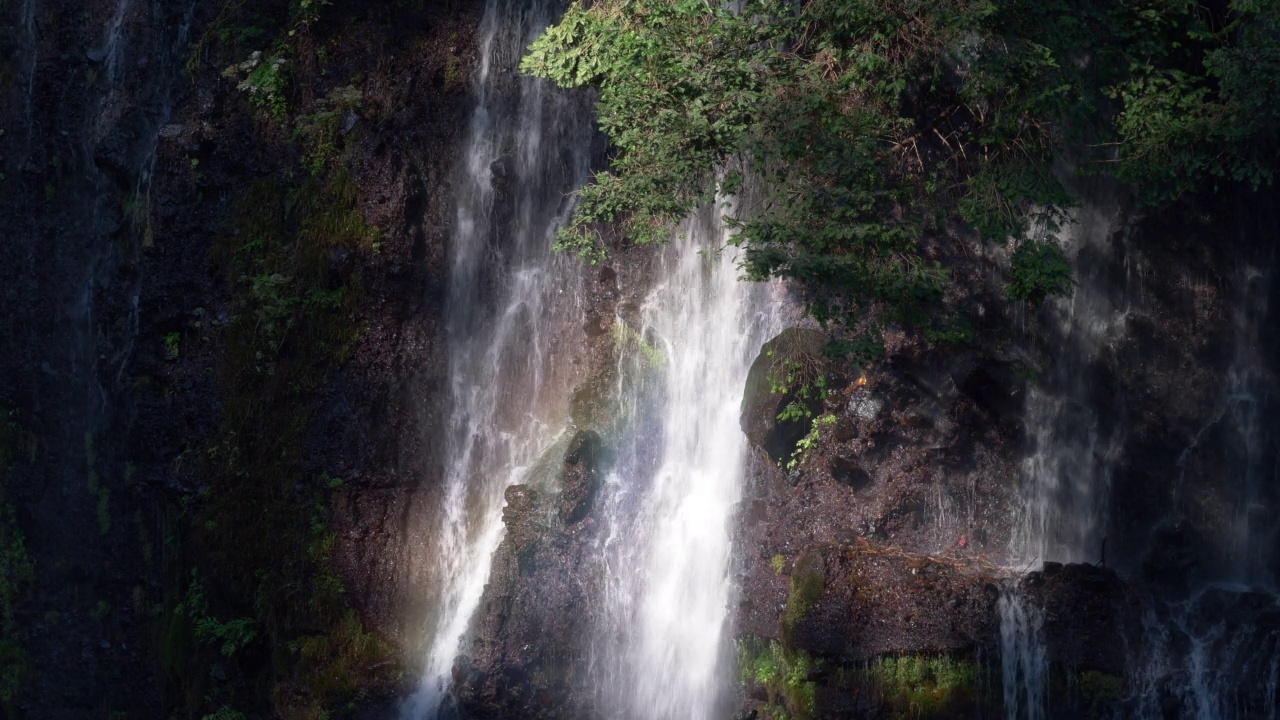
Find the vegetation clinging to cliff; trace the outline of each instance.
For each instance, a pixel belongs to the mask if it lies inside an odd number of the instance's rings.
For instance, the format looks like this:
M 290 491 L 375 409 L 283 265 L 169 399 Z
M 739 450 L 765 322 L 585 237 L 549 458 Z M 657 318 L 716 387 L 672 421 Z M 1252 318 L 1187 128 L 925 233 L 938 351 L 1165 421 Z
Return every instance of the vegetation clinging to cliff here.
M 1218 11 L 1181 0 L 1019 0 L 999 4 L 978 0 L 813 0 L 803 3 L 755 0 L 736 12 L 727 5 L 690 0 L 575 2 L 561 21 L 532 46 L 522 69 L 566 86 L 599 88 L 598 121 L 613 143 L 612 167 L 582 191 L 575 217 L 557 243 L 594 257 L 604 252 L 596 223 L 618 222 L 635 242 L 661 241 L 692 207 L 742 189 L 742 167 L 761 178 L 762 196 L 751 203 L 739 230 L 749 276 L 791 278 L 810 290 L 810 308 L 819 319 L 855 323 L 873 309 L 886 321 L 925 328 L 950 322 L 942 298 L 953 280 L 944 261 L 964 254 L 946 238 L 967 226 L 992 239 L 1014 238 L 1011 298 L 1035 302 L 1070 289 L 1069 267 L 1048 235 L 1073 201 L 1053 167 L 1067 158 L 1082 172 L 1107 172 L 1140 185 L 1143 197 L 1157 203 L 1209 182 L 1270 183 L 1274 171 L 1280 79 L 1280 4 L 1275 0 L 1234 0 Z
M 292 0 L 265 4 L 225 3 L 193 46 L 187 69 L 194 77 L 207 70 L 221 75 L 232 104 L 272 163 L 229 167 L 241 186 L 226 194 L 224 223 L 210 257 L 227 288 L 229 316 L 220 321 L 222 424 L 204 445 L 200 492 L 182 497 L 182 538 L 192 540 L 167 568 L 170 579 L 158 635 L 170 702 L 191 717 L 232 718 L 269 707 L 273 716 L 303 719 L 326 717 L 394 676 L 386 644 L 369 632 L 352 606 L 333 562 L 336 540 L 330 510 L 342 501 L 344 482 L 317 467 L 309 448 L 314 422 L 332 377 L 352 355 L 365 326 L 358 318 L 363 288 L 361 266 L 380 253 L 380 233 L 360 212 L 360 189 L 351 174 L 351 129 L 364 117 L 366 77 L 328 55 L 344 46 L 333 30 L 350 25 L 358 4 L 323 0 Z M 176 334 L 165 353 L 172 361 L 187 353 Z

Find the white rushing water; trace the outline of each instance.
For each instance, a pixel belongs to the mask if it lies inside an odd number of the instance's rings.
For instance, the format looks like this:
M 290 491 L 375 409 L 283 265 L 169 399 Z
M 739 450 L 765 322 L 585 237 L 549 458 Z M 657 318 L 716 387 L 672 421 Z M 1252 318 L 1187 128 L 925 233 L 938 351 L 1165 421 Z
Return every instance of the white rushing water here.
M 736 248 L 726 247 L 729 234 L 718 209 L 707 208 L 687 221 L 664 253 L 658 275 L 661 279 L 642 305 L 640 334 L 662 354 L 650 389 L 636 388 L 621 403 L 631 414 L 632 439 L 624 445 L 606 486 L 608 529 L 604 547 L 609 575 L 597 660 L 602 705 L 618 717 L 639 720 L 700 720 L 721 716 L 732 663 L 729 620 L 734 588 L 731 573 L 733 508 L 742 496 L 747 444 L 738 419 L 748 370 L 764 342 L 781 329 L 784 291 L 780 286 L 740 282 Z
M 570 337 L 582 324 L 580 262 L 551 252 L 552 236 L 569 212 L 568 192 L 585 181 L 593 136 L 589 111 L 580 99 L 551 89 L 546 83 L 518 76 L 515 67 L 526 46 L 546 27 L 554 10 L 554 2 L 513 3 L 490 0 L 481 29 L 480 64 L 475 82 L 478 102 L 471 121 L 458 190 L 447 312 L 451 411 L 445 441 L 445 484 L 434 554 L 439 595 L 420 686 L 402 709 L 404 719 L 419 720 L 448 712 L 450 674 L 463 635 L 481 599 L 493 555 L 504 533 L 501 518 L 505 488 L 518 482 L 564 426 L 572 377 Z
M 604 490 L 605 528 L 599 547 L 607 576 L 593 663 L 601 715 L 651 720 L 692 720 L 717 717 L 732 674 L 728 619 L 733 597 L 731 515 L 741 492 L 747 445 L 738 421 L 747 371 L 764 341 L 779 329 L 780 287 L 739 282 L 736 248 L 728 248 L 723 206 L 695 213 L 668 247 L 658 250 L 661 284 L 649 291 L 634 328 L 619 317 L 620 363 L 640 369 L 618 373 L 617 404 L 623 409 L 614 441 L 616 458 Z M 571 209 L 568 193 L 587 179 L 592 138 L 589 105 L 513 72 L 520 55 L 552 17 L 554 2 L 490 0 L 481 31 L 481 61 L 475 84 L 479 97 L 466 146 L 452 250 L 448 319 L 452 411 L 446 443 L 446 478 L 436 547 L 440 593 L 419 688 L 401 709 L 405 720 L 450 716 L 450 675 L 463 637 L 482 598 L 493 554 L 501 541 L 504 490 L 519 482 L 567 425 L 567 402 L 575 382 L 569 361 L 584 322 L 579 262 L 550 252 L 552 235 Z

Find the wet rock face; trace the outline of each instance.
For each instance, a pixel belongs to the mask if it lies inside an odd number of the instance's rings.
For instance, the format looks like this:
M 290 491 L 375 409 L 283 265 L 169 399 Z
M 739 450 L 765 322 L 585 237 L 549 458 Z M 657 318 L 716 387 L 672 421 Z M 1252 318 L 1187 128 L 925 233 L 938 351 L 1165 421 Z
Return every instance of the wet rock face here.
M 591 502 L 599 483 L 601 443 L 597 434 L 583 430 L 558 450 L 565 453 L 556 486 L 515 485 L 507 489 L 503 520 L 507 533 L 494 558 L 485 596 L 453 671 L 458 706 L 464 718 L 563 718 L 586 717 L 590 689 L 585 684 L 593 601 L 597 591 L 594 546 L 597 524 L 590 516 Z
M 1078 718 L 1118 702 L 1126 671 L 1126 640 L 1139 634 L 1143 600 L 1110 570 L 1089 565 L 1051 564 L 1016 581 L 1009 571 L 974 562 L 905 552 L 900 549 L 859 543 L 810 547 L 794 563 L 772 562 L 776 577 L 767 587 L 758 583 L 739 606 L 739 636 L 749 679 L 744 688 L 746 713 L 796 701 L 778 697 L 758 658 L 761 653 L 774 657 L 765 667 L 803 668 L 815 701 L 810 717 L 897 717 L 905 712 L 923 718 L 1001 717 L 1002 596 L 1014 592 L 1045 618 L 1037 631 L 1042 634 L 1054 698 L 1049 718 Z
M 890 544 L 912 552 L 1001 561 L 1009 545 L 1009 512 L 1019 475 L 1021 428 L 1010 418 L 1023 381 L 998 360 L 933 353 L 915 361 L 891 361 L 862 372 L 822 359 L 811 375 L 825 374 L 830 393 L 810 410 L 811 418 L 825 414 L 817 445 L 799 456 L 792 436 L 809 434 L 813 420 L 806 419 L 790 430 L 776 418 L 795 393 L 771 393 L 780 383 L 769 376 L 780 364 L 768 357 L 771 343 L 754 366 L 743 405 L 743 428 L 757 450 L 750 461 L 749 502 L 741 548 L 766 560 L 778 553 L 789 558 L 812 543 L 846 542 L 859 537 L 875 544 Z M 806 342 L 820 350 L 822 337 L 810 335 Z M 790 472 L 780 467 L 797 460 Z M 998 382 L 994 368 L 1005 371 Z
M 991 652 L 999 643 L 995 609 L 999 594 L 999 572 L 948 558 L 915 554 L 863 542 L 846 545 L 827 545 L 809 549 L 790 568 L 787 561 L 776 563 L 775 577 L 754 587 L 757 591 L 744 596 L 739 613 L 741 633 L 787 643 L 788 647 L 842 663 L 863 662 L 886 654 Z
M 740 511 L 738 547 L 742 549 L 742 590 L 736 618 L 740 641 L 752 648 L 764 642 L 777 657 L 765 667 L 809 662 L 814 689 L 817 717 L 878 716 L 896 707 L 874 672 L 883 657 L 971 658 L 995 655 L 999 646 L 998 602 L 1003 575 L 989 561 L 1008 546 L 1007 506 L 1016 482 L 1020 426 L 1011 420 L 1021 384 L 981 366 L 1003 367 L 997 360 L 939 355 L 902 359 L 866 369 L 843 367 L 821 357 L 824 338 L 813 330 L 772 341 L 753 366 L 743 405 L 742 425 L 752 445 L 746 497 Z M 811 417 L 826 415 L 817 446 L 798 456 L 795 441 L 810 432 L 811 421 L 789 430 L 776 417 L 794 393 L 772 393 L 787 381 L 778 374 L 796 369 L 784 351 L 810 358 L 807 381 L 823 376 L 831 392 L 810 408 Z M 747 686 L 746 713 L 781 701 L 765 686 Z M 976 697 L 957 702 L 972 710 Z
M 1197 197 L 1133 221 L 1131 227 L 1084 253 L 1079 262 L 1096 292 L 1124 316 L 1118 328 L 1082 370 L 1089 392 L 1082 398 L 1099 416 L 1099 433 L 1118 427 L 1108 490 L 1108 560 L 1126 574 L 1182 594 L 1200 581 L 1244 570 L 1233 562 L 1233 535 L 1239 527 L 1261 528 L 1247 517 L 1251 501 L 1265 514 L 1280 504 L 1276 482 L 1254 483 L 1254 491 L 1245 491 L 1251 456 L 1274 457 L 1280 444 L 1272 418 L 1280 417 L 1273 381 L 1277 371 L 1273 314 L 1277 307 L 1274 244 L 1278 224 L 1274 190 L 1258 194 L 1226 193 L 1213 197 Z M 1046 368 L 1051 371 L 1065 340 L 1045 322 Z M 1252 547 L 1276 547 L 1275 535 L 1263 532 L 1247 539 Z
M 1112 226 L 1079 251 L 1080 282 L 1089 284 L 1085 305 L 1073 300 L 1065 320 L 1049 306 L 1016 332 L 999 330 L 1010 318 L 990 318 L 985 346 L 932 350 L 906 341 L 868 368 L 822 367 L 832 393 L 810 412 L 830 416 L 814 448 L 796 456 L 795 436 L 776 417 L 786 398 L 759 394 L 777 385 L 760 378 L 778 365 L 762 355 L 743 405 L 743 428 L 754 446 L 746 498 L 739 513 L 742 591 L 738 620 L 744 638 L 767 638 L 820 664 L 936 654 L 999 657 L 998 598 L 1010 590 L 1012 521 L 1022 507 L 1023 458 L 1058 435 L 1035 434 L 1027 397 L 1052 398 L 1057 410 L 1044 419 L 1057 433 L 1100 438 L 1089 461 L 1110 479 L 1086 499 L 1107 511 L 1077 548 L 1051 544 L 1043 571 L 1028 574 L 1015 585 L 1020 598 L 1041 614 L 1052 683 L 1088 689 L 1073 699 L 1050 703 L 1053 717 L 1084 716 L 1105 704 L 1114 710 L 1123 693 L 1159 697 L 1168 718 L 1191 711 L 1187 694 L 1175 688 L 1128 688 L 1122 679 L 1158 652 L 1187 668 L 1192 647 L 1240 666 L 1238 677 L 1261 679 L 1258 649 L 1274 644 L 1273 613 L 1238 592 L 1205 592 L 1206 583 L 1233 577 L 1266 584 L 1277 566 L 1274 518 L 1280 502 L 1273 471 L 1248 458 L 1274 458 L 1280 435 L 1266 418 L 1280 417 L 1272 354 L 1277 339 L 1264 320 L 1280 302 L 1269 243 L 1277 223 L 1272 201 L 1258 197 L 1227 201 L 1194 199 L 1161 215 Z M 883 712 L 894 704 L 850 700 L 813 673 L 831 715 Z M 797 582 L 794 572 L 816 553 L 822 558 L 821 590 L 798 619 L 793 609 L 811 583 Z M 1253 627 L 1262 639 L 1229 647 L 1215 641 L 1219 628 Z M 1054 551 L 1116 568 L 1057 564 Z M 1089 301 L 1109 310 L 1096 318 L 1085 313 Z M 1264 707 L 1255 692 L 1240 707 Z M 1204 277 L 1187 279 L 1191 266 Z
M 640 301 L 652 281 L 652 252 L 644 247 L 618 250 L 584 285 L 584 314 L 588 320 L 577 338 L 579 354 L 572 359 L 579 382 L 569 397 L 567 438 L 556 444 L 531 470 L 524 483 L 507 489 L 503 520 L 506 533 L 496 553 L 481 603 L 465 636 L 453 672 L 457 709 L 464 718 L 590 720 L 601 716 L 592 705 L 597 691 L 587 674 L 603 574 L 600 548 L 601 510 L 597 498 L 611 459 L 607 438 L 618 430 L 618 358 L 620 347 L 635 341 L 619 330 L 639 326 Z
M 1044 612 L 1043 634 L 1049 661 L 1055 666 L 1096 671 L 1123 677 L 1128 669 L 1125 638 L 1134 638 L 1140 631 L 1140 596 L 1122 581 L 1115 571 L 1087 564 L 1071 564 L 1045 563 L 1042 571 L 1029 573 L 1020 580 L 1018 586 L 1020 593 Z
M 41 450 L 15 471 L 9 492 L 38 574 L 20 609 L 21 640 L 32 666 L 16 706 L 23 717 L 166 716 L 176 702 L 158 667 L 153 609 L 178 596 L 171 554 L 186 564 L 197 551 L 182 544 L 177 502 L 200 491 L 205 445 L 221 426 L 226 326 L 235 310 L 213 251 L 237 196 L 258 181 L 287 183 L 300 175 L 298 148 L 288 142 L 289 130 L 260 120 L 236 86 L 207 62 L 185 73 L 194 40 L 213 37 L 224 7 L 187 0 L 40 2 L 0 3 L 0 41 L 13 82 L 0 83 L 0 171 L 6 179 L 0 210 L 6 241 L 0 244 L 0 410 L 13 409 Z M 421 599 L 430 593 L 419 518 L 432 517 L 444 363 L 438 321 L 443 294 L 445 241 L 452 216 L 450 175 L 471 102 L 464 87 L 444 87 L 444 65 L 466 74 L 482 4 L 463 0 L 444 9 L 350 3 L 325 15 L 326 60 L 296 66 L 293 76 L 300 106 L 357 76 L 365 78 L 360 116 L 342 118 L 339 143 L 358 193 L 362 218 L 380 231 L 378 253 L 330 254 L 327 271 L 332 277 L 358 278 L 364 296 L 350 321 L 363 329 L 351 356 L 310 401 L 314 412 L 305 451 L 306 472 L 344 480 L 331 500 L 338 570 L 366 625 L 397 645 L 420 643 Z M 261 12 L 286 12 L 282 2 Z
M 1000 598 L 1011 590 L 1013 572 L 1005 569 L 1022 454 L 1021 402 L 1025 376 L 1013 362 L 977 353 L 907 353 L 857 372 L 824 366 L 832 392 L 816 410 L 834 418 L 821 429 L 820 441 L 788 472 L 776 448 L 778 395 L 744 403 L 743 426 L 753 444 L 747 495 L 739 513 L 742 589 L 736 619 L 740 639 L 751 647 L 770 642 L 783 663 L 811 663 L 819 717 L 878 716 L 912 708 L 923 717 L 999 716 Z M 1109 569 L 1049 564 L 1044 573 L 1030 573 L 1018 590 L 1048 618 L 1043 627 L 1049 663 L 1061 677 L 1088 671 L 1110 679 L 1124 674 L 1124 636 L 1137 631 L 1134 594 Z M 946 701 L 925 712 L 902 683 L 911 672 L 925 673 L 913 683 L 947 683 Z M 759 709 L 771 702 L 764 687 L 747 685 L 746 707 Z M 1073 699 L 1061 708 L 1086 708 Z M 756 377 L 758 389 L 770 386 Z
M 160 547 L 157 492 L 133 466 L 133 449 L 165 448 L 171 461 L 183 450 L 179 432 L 206 430 L 209 423 L 184 418 L 162 437 L 144 440 L 133 430 L 133 417 L 149 410 L 132 399 L 139 326 L 166 321 L 160 312 L 141 320 L 138 299 L 142 274 L 132 242 L 126 202 L 144 177 L 169 106 L 181 93 L 179 46 L 191 0 L 159 0 L 153 3 L 51 0 L 0 5 L 0 208 L 0 411 L 21 437 L 13 468 L 0 470 L 0 504 L 11 506 L 34 573 L 13 595 L 5 576 L 5 613 L 15 609 L 16 630 L 0 630 L 1 706 L 6 717 L 81 718 L 119 711 L 138 716 L 163 716 L 163 694 L 153 667 L 151 613 L 158 578 L 142 549 L 148 542 Z M 202 398 L 212 383 L 189 377 L 187 392 Z M 8 517 L 0 523 L 0 553 L 10 551 Z M 152 336 L 158 349 L 165 329 Z
M 600 434 L 586 429 L 575 434 L 566 451 L 558 503 L 558 516 L 565 525 L 572 525 L 584 519 L 590 511 L 603 479 L 604 447 Z

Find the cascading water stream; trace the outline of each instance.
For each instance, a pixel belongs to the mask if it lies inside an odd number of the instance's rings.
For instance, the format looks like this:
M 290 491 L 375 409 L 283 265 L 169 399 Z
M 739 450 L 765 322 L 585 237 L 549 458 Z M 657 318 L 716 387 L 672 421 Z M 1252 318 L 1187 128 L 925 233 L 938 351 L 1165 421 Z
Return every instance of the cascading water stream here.
M 1122 445 L 1124 427 L 1111 421 L 1116 409 L 1096 408 L 1090 367 L 1124 328 L 1126 308 L 1117 306 L 1100 274 L 1105 271 L 1106 245 L 1111 239 L 1116 206 L 1087 204 L 1073 212 L 1056 239 L 1074 259 L 1077 285 L 1070 297 L 1057 301 L 1053 309 L 1061 348 L 1045 382 L 1029 385 L 1024 420 L 1031 449 L 1023 464 L 1021 504 L 1011 540 L 1010 557 L 1017 569 L 1024 570 L 1046 561 L 1097 562 L 1103 552 L 1111 466 Z M 998 607 L 1000 617 L 1003 690 L 1008 720 L 1039 720 L 1046 715 L 1048 666 L 1039 612 L 1024 601 L 1015 580 L 1007 583 Z
M 564 425 L 573 370 L 568 336 L 582 325 L 580 263 L 551 251 L 552 236 L 571 208 L 566 195 L 586 180 L 594 136 L 589 109 L 579 97 L 557 92 L 541 81 L 519 76 L 515 67 L 525 48 L 551 22 L 556 2 L 537 0 L 530 4 L 490 0 L 482 23 L 480 64 L 475 84 L 479 99 L 471 120 L 458 193 L 447 314 L 452 408 L 445 441 L 445 481 L 435 555 L 439 596 L 419 690 L 402 707 L 402 716 L 415 720 L 449 714 L 449 677 L 463 635 L 481 599 L 492 556 L 503 535 L 502 515 L 504 489 L 520 480 Z
M 1071 296 L 1056 302 L 1053 313 L 1061 346 L 1044 382 L 1029 386 L 1024 419 L 1032 449 L 1023 464 L 1024 476 L 1021 513 L 1012 539 L 1011 556 L 1015 563 L 1032 564 L 1049 560 L 1063 562 L 1097 562 L 1101 554 L 1112 462 L 1123 442 L 1123 428 L 1113 421 L 1119 409 L 1096 407 L 1090 365 L 1105 353 L 1109 344 L 1124 331 L 1126 308 L 1119 307 L 1108 292 L 1104 263 L 1116 208 L 1086 205 L 1073 213 L 1071 221 L 1060 231 L 1058 240 L 1068 255 L 1075 257 L 1076 286 Z
M 1242 292 L 1231 304 L 1235 339 L 1233 355 L 1223 372 L 1218 406 L 1175 463 L 1165 521 L 1173 528 L 1210 503 L 1214 518 L 1194 518 L 1204 533 L 1207 562 L 1167 595 L 1152 597 L 1139 637 L 1126 638 L 1131 656 L 1124 716 L 1152 720 L 1174 716 L 1202 720 L 1276 717 L 1276 688 L 1280 683 L 1280 638 L 1273 625 L 1280 612 L 1273 575 L 1276 528 L 1267 518 L 1274 500 L 1276 432 L 1267 421 L 1276 416 L 1277 402 L 1269 388 L 1272 361 L 1259 353 L 1266 345 L 1270 274 L 1247 264 L 1236 268 L 1233 278 Z M 1129 314 L 1145 310 L 1128 296 L 1131 278 L 1118 276 L 1114 250 L 1116 209 L 1105 204 L 1083 207 L 1059 238 L 1074 262 L 1077 285 L 1070 300 L 1057 301 L 1053 334 L 1059 344 L 1044 380 L 1029 387 L 1024 421 L 1032 448 L 1025 462 L 1021 509 L 1009 553 L 1018 570 L 1047 561 L 1105 563 L 1112 472 L 1129 439 L 1121 396 L 1106 391 L 1106 369 L 1125 366 L 1114 350 L 1126 338 Z M 1000 600 L 1002 666 L 1007 719 L 1030 720 L 1054 716 L 1053 698 L 1048 696 L 1046 649 L 1042 625 L 1013 581 Z M 1118 563 L 1143 573 L 1131 552 Z M 1191 462 L 1204 453 L 1193 479 L 1187 476 Z
M 715 208 L 706 208 L 688 219 L 661 259 L 660 282 L 649 294 L 641 311 L 641 334 L 662 353 L 654 389 L 624 399 L 633 430 L 606 485 L 608 530 L 604 544 L 608 579 L 595 665 L 601 704 L 615 717 L 651 720 L 700 720 L 724 715 L 725 681 L 732 657 L 728 613 L 734 589 L 730 575 L 732 512 L 741 495 L 747 444 L 738 419 L 747 372 L 763 343 L 781 328 L 782 288 L 738 281 L 737 250 L 726 245 L 730 234 Z M 638 416 L 652 411 L 651 428 Z
M 1175 707 L 1181 716 L 1201 720 L 1254 717 L 1270 720 L 1280 717 L 1277 688 L 1280 683 L 1280 635 L 1274 623 L 1280 615 L 1280 598 L 1271 560 L 1277 545 L 1277 526 L 1266 517 L 1277 476 L 1275 448 L 1280 446 L 1280 438 L 1268 418 L 1275 418 L 1277 398 L 1268 390 L 1269 360 L 1261 355 L 1268 323 L 1272 270 L 1246 266 L 1239 271 L 1242 291 L 1233 308 L 1234 350 L 1216 412 L 1198 432 L 1182 454 L 1173 491 L 1173 514 L 1180 517 L 1188 500 L 1188 464 L 1208 444 L 1224 450 L 1226 465 L 1221 468 L 1225 505 L 1220 525 L 1222 558 L 1204 571 L 1207 584 L 1193 590 L 1189 597 L 1173 600 L 1162 613 L 1149 612 L 1145 618 L 1146 660 L 1134 671 L 1135 699 L 1133 716 L 1146 720 L 1166 717 Z
M 1045 713 L 1047 670 L 1046 651 L 1042 637 L 1043 617 L 1040 609 L 1029 605 L 1014 589 L 1008 589 L 999 601 L 1001 645 L 1001 668 L 1003 681 L 1003 698 L 1007 720 L 1043 720 Z
M 481 30 L 481 60 L 476 84 L 479 100 L 470 127 L 454 234 L 448 317 L 452 411 L 446 443 L 446 479 L 436 548 L 440 593 L 420 687 L 401 709 L 405 720 L 451 716 L 450 677 L 461 641 L 482 598 L 494 552 L 503 538 L 502 511 L 506 488 L 525 479 L 568 422 L 573 340 L 584 323 L 579 263 L 550 251 L 552 234 L 573 207 L 564 197 L 587 179 L 593 134 L 584 102 L 513 72 L 520 55 L 551 18 L 554 3 L 541 0 L 522 10 L 513 2 L 490 0 Z M 639 381 L 620 384 L 617 399 L 621 412 L 614 465 L 604 490 L 607 531 L 599 549 L 607 564 L 606 596 L 593 662 L 601 714 L 630 718 L 685 720 L 715 717 L 722 707 L 732 658 L 727 621 L 732 600 L 731 515 L 740 493 L 747 442 L 739 426 L 740 401 L 749 365 L 779 324 L 780 287 L 739 283 L 736 255 L 718 208 L 706 208 L 687 221 L 671 246 L 661 250 L 662 282 L 650 292 L 640 313 L 640 329 L 628 329 L 642 348 L 622 351 L 620 362 L 646 364 Z

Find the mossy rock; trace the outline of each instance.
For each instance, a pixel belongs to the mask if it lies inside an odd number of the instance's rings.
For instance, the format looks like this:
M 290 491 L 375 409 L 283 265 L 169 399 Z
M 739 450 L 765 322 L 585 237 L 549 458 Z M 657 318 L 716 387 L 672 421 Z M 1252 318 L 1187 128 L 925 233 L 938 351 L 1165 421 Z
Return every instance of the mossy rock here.
M 929 719 L 983 717 L 982 707 L 992 710 L 1001 701 L 995 694 L 1000 684 L 993 671 L 971 659 L 946 656 L 903 655 L 882 657 L 868 663 L 862 671 L 852 674 L 863 688 L 877 694 L 884 709 L 888 710 L 890 716 Z
M 821 716 L 818 712 L 818 684 L 814 678 L 822 673 L 818 663 L 804 650 L 793 650 L 778 642 L 749 636 L 738 643 L 738 661 L 743 683 L 749 694 L 764 701 L 763 718 L 787 718 L 791 720 L 805 720 Z
M 782 622 L 782 630 L 784 642 L 790 645 L 796 629 L 808 616 L 826 588 L 826 572 L 825 561 L 819 552 L 811 550 L 801 556 L 796 562 L 791 574 L 789 594 Z
M 616 415 L 616 399 L 614 395 L 616 384 L 616 372 L 611 368 L 589 378 L 576 388 L 570 400 L 570 420 L 576 428 L 604 432 L 612 425 Z
M 799 367 L 799 375 L 816 376 L 827 372 L 828 364 L 821 352 L 828 342 L 826 334 L 814 329 L 788 328 L 765 344 L 749 370 L 741 407 L 740 425 L 751 443 L 764 449 L 775 462 L 782 462 L 792 457 L 798 442 L 808 434 L 812 425 L 812 419 L 778 420 L 778 414 L 792 402 L 798 400 L 793 383 L 787 383 L 787 376 L 796 374 L 793 370 Z M 813 399 L 805 402 L 811 419 L 821 413 L 821 400 Z

